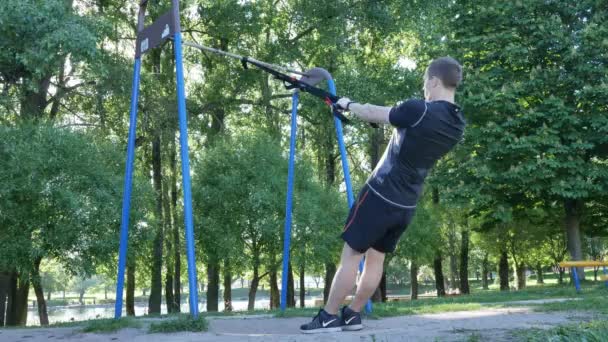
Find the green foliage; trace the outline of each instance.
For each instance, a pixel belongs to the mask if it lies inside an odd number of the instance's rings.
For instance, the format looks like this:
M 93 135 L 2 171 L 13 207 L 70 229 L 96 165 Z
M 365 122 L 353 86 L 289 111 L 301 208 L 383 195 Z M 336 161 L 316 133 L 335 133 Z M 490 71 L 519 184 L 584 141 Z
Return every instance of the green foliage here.
M 97 265 L 114 262 L 106 256 L 114 254 L 117 249 L 116 237 L 120 219 L 115 209 L 119 207 L 122 164 L 115 147 L 82 134 L 46 126 L 26 126 L 14 128 L 0 127 L 0 159 L 3 166 L 0 176 L 0 226 L 3 230 L 0 236 L 0 269 L 16 268 L 28 272 L 36 258 L 52 258 L 59 261 L 68 273 L 92 273 Z
M 20 79 L 39 79 L 50 73 L 55 73 L 63 66 L 64 58 L 69 55 L 73 63 L 92 58 L 96 55 L 96 37 L 92 20 L 80 16 L 63 0 L 42 1 L 38 0 L 28 0 L 24 1 L 13 1 L 3 2 L 0 6 L 0 34 L 3 38 L 0 44 L 0 68 L 3 82 L 16 82 Z
M 607 95 L 606 78 L 607 59 L 596 49 L 603 44 L 601 37 L 606 28 L 599 25 L 607 15 L 605 9 L 591 1 L 582 1 L 573 6 L 562 6 L 558 9 L 556 4 L 525 1 L 514 3 L 503 3 L 490 6 L 481 3 L 457 4 L 458 13 L 452 46 L 462 59 L 467 73 L 463 102 L 471 123 L 467 132 L 467 149 L 465 157 L 473 176 L 469 181 L 484 184 L 485 191 L 514 203 L 521 202 L 533 195 L 547 199 L 589 199 L 606 192 L 608 184 L 608 173 L 603 161 L 608 157 L 602 147 L 608 142 L 608 118 L 604 100 L 597 100 L 597 94 Z M 488 26 L 487 15 L 497 19 Z
M 165 319 L 158 323 L 152 323 L 149 328 L 149 333 L 170 333 L 186 331 L 191 332 L 200 332 L 207 331 L 208 327 L 208 323 L 204 316 L 200 316 L 197 318 L 193 318 L 189 315 L 181 315 L 176 318 Z
M 195 209 L 196 217 L 200 227 L 197 231 L 197 239 L 206 258 L 228 258 L 241 263 L 254 261 L 244 259 L 243 250 L 253 254 L 263 252 L 277 255 L 281 253 L 285 212 L 288 163 L 276 141 L 258 134 L 249 136 L 245 135 L 216 142 L 193 166 L 195 176 L 193 182 L 197 185 L 192 194 L 197 204 Z M 312 255 L 320 256 L 320 262 L 335 255 L 339 230 L 346 207 L 335 192 L 325 190 L 311 178 L 311 171 L 304 160 L 297 160 L 295 183 L 292 248 L 297 261 Z

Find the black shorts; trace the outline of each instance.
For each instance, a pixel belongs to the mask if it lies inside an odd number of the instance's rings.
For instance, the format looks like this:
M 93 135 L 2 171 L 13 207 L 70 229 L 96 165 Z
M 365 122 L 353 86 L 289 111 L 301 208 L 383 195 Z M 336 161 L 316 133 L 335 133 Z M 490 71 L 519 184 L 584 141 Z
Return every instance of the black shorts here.
M 411 221 L 415 212 L 415 208 L 402 208 L 389 203 L 382 199 L 372 190 L 366 184 L 359 194 L 356 202 L 351 208 L 341 236 L 344 241 L 353 249 L 361 253 L 365 253 L 370 247 L 380 252 L 385 253 L 394 252 L 401 236 Z

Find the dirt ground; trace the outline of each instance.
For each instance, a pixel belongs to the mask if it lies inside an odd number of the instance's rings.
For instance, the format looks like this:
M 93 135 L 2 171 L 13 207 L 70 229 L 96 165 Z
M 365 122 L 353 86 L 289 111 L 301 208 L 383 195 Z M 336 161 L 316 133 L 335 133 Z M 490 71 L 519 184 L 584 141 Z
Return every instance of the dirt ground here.
M 222 342 L 251 341 L 321 341 L 375 341 L 462 341 L 474 336 L 483 341 L 514 341 L 511 332 L 516 329 L 537 328 L 550 328 L 557 325 L 591 319 L 592 314 L 579 312 L 534 312 L 531 308 L 523 307 L 492 309 L 394 317 L 375 320 L 364 320 L 364 330 L 357 332 L 346 332 L 306 335 L 299 333 L 300 324 L 307 322 L 308 318 L 276 318 L 264 316 L 209 318 L 209 331 L 204 333 L 149 334 L 143 329 L 124 329 L 115 333 L 105 334 L 81 333 L 78 328 L 53 328 L 7 329 L 0 330 L 0 342 L 73 341 L 94 342 L 101 341 L 149 342 L 173 341 L 182 342 L 190 341 L 195 342 L 218 341 Z

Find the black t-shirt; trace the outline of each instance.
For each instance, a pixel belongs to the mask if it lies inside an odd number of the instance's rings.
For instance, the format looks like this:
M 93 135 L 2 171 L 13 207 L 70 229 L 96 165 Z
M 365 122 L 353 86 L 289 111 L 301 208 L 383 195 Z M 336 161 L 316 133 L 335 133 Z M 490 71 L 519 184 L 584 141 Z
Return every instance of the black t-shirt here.
M 381 159 L 367 182 L 372 191 L 389 203 L 403 208 L 414 208 L 422 191 L 424 181 L 429 171 L 437 161 L 453 148 L 462 139 L 465 126 L 465 122 L 461 109 L 456 105 L 446 101 L 439 101 L 427 102 L 423 100 L 408 100 L 399 105 L 392 108 L 389 115 L 389 121 L 395 128 L 389 143 Z

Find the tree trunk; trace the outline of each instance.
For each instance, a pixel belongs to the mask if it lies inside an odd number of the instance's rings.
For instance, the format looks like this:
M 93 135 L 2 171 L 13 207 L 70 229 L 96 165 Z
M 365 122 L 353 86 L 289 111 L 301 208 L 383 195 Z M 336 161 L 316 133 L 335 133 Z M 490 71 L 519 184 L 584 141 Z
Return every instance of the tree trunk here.
M 278 288 L 277 281 L 278 278 L 276 269 L 272 269 L 269 274 L 270 276 L 270 309 L 274 309 L 279 307 L 280 305 L 280 293 Z
M 461 246 L 460 261 L 460 294 L 468 294 L 470 293 L 468 277 L 468 263 L 469 241 L 469 232 L 467 228 L 464 228 L 462 232 Z
M 433 264 L 437 297 L 444 297 L 446 293 L 445 288 L 445 280 L 443 272 L 442 263 L 443 256 L 440 250 L 436 250 L 434 259 Z M 440 201 L 439 190 L 437 187 L 433 187 L 432 192 L 432 202 L 434 206 L 438 207 Z
M 165 177 L 162 181 L 162 191 L 163 195 L 162 202 L 164 226 L 163 232 L 167 235 L 164 237 L 166 249 L 165 266 L 166 271 L 165 282 L 165 300 L 167 308 L 167 312 L 170 313 L 177 312 L 176 306 L 180 306 L 175 302 L 174 293 L 174 281 L 173 277 L 174 273 L 174 262 L 173 264 L 174 248 L 172 239 L 173 235 L 171 214 L 170 193 L 170 187 L 169 180 Z
M 207 274 L 208 280 L 206 300 L 207 300 L 207 312 L 218 312 L 219 292 L 219 275 L 220 271 L 219 262 L 212 260 L 207 265 Z
M 373 303 L 377 303 L 382 301 L 382 295 L 380 287 L 377 287 L 371 297 L 372 298 L 370 298 Z
M 18 301 L 17 297 L 18 295 L 18 277 L 17 272 L 13 271 L 8 275 L 7 298 L 5 326 L 14 326 L 18 324 L 16 309 Z
M 565 214 L 565 227 L 567 239 L 567 247 L 573 261 L 579 261 L 583 260 L 582 247 L 580 233 L 580 218 L 583 207 L 583 202 L 579 200 L 566 199 L 564 202 Z M 579 279 L 584 280 L 585 278 L 584 268 L 580 267 L 577 267 L 577 272 Z
M 174 265 L 174 274 L 173 278 L 174 282 L 174 301 L 175 303 L 174 312 L 181 312 L 181 275 L 180 232 L 178 221 L 177 206 L 177 176 L 176 157 L 177 153 L 175 140 L 176 140 L 175 130 L 173 130 L 170 139 L 170 155 L 171 183 L 171 195 L 170 193 L 171 201 L 170 200 L 171 208 L 171 219 L 173 230 L 173 239 L 174 253 L 173 257 Z
M 258 269 L 254 270 L 254 275 L 252 280 L 250 284 L 250 288 L 248 294 L 248 310 L 251 311 L 255 309 L 255 303 L 256 295 L 259 283 L 258 272 L 257 270 Z
M 7 300 L 10 281 L 10 275 L 6 272 L 0 272 L 0 327 L 5 326 L 6 309 L 6 300 Z
M 135 292 L 135 263 L 133 258 L 128 258 L 133 261 L 127 261 L 127 273 L 126 296 L 126 312 L 127 316 L 135 316 L 134 302 Z
M 36 121 L 43 118 L 45 109 L 47 106 L 47 96 L 52 76 L 50 75 L 46 75 L 39 80 L 36 85 L 34 90 L 29 88 L 24 91 L 21 101 L 20 115 L 23 120 L 31 120 Z
M 33 285 L 37 301 L 37 305 L 40 323 L 41 326 L 45 326 L 49 325 L 49 323 L 47 307 L 41 283 L 40 273 L 39 271 L 42 258 L 38 257 L 34 262 L 34 265 L 31 282 L 32 280 L 32 287 Z
M 171 313 L 175 312 L 175 308 L 176 304 L 173 295 L 173 275 L 172 268 L 170 271 L 168 267 L 167 268 L 167 272 L 165 280 L 165 300 L 167 308 L 167 313 Z
M 488 290 L 489 288 L 488 280 L 489 266 L 488 253 L 484 253 L 484 258 L 482 262 L 482 287 L 484 290 Z
M 520 262 L 515 265 L 516 266 L 517 284 L 517 289 L 520 290 L 524 289 L 526 286 L 526 268 L 525 264 Z
M 161 314 L 162 292 L 163 244 L 164 237 L 163 226 L 164 222 L 163 217 L 163 201 L 162 180 L 161 157 L 161 141 L 159 132 L 155 132 L 155 134 L 152 145 L 152 158 L 153 180 L 156 197 L 156 203 L 155 214 L 158 224 L 153 244 L 153 258 L 151 268 L 151 284 L 149 302 L 149 314 Z
M 325 284 L 323 292 L 323 299 L 324 303 L 326 303 L 336 271 L 336 266 L 335 264 L 330 262 L 325 264 L 325 279 L 324 277 Z
M 223 286 L 224 292 L 223 290 L 224 310 L 226 312 L 233 312 L 232 299 L 231 287 L 232 281 L 232 275 L 230 262 L 229 258 L 224 260 L 223 282 Z
M 386 303 L 388 298 L 387 297 L 387 276 L 385 271 L 384 270 L 380 281 L 381 299 L 383 303 Z
M 85 305 L 84 300 L 84 296 L 86 292 L 86 290 L 82 289 L 79 292 L 79 301 L 80 305 Z
M 502 251 L 499 263 L 499 270 L 500 286 L 500 290 L 503 291 L 508 291 L 509 289 L 509 273 L 508 256 L 506 251 Z
M 287 300 L 287 306 L 292 308 L 296 306 L 295 295 L 295 288 L 293 272 L 291 261 L 288 266 L 288 279 Z
M 49 113 L 49 117 L 51 121 L 55 121 L 57 114 L 58 114 L 62 98 L 65 96 L 66 92 L 64 89 L 66 88 L 66 83 L 69 79 L 65 77 L 66 63 L 67 57 L 63 57 L 63 59 L 59 68 L 59 75 L 56 77 L 57 81 L 56 92 L 51 101 L 51 108 Z M 96 90 L 100 90 L 98 85 Z M 96 98 L 101 99 L 101 95 Z
M 51 299 L 51 295 L 52 291 L 49 290 L 47 293 L 47 301 L 50 301 Z M 107 296 L 107 289 L 106 291 L 106 298 Z
M 15 271 L 12 271 L 10 276 L 8 293 L 6 319 L 6 326 L 12 326 L 25 325 L 27 321 L 27 303 L 30 284 L 30 278 L 28 274 L 20 274 Z
M 257 245 L 254 240 L 252 251 L 253 265 L 253 277 L 251 281 L 248 296 L 248 310 L 254 310 L 255 304 L 256 295 L 259 284 L 260 279 L 259 272 L 260 261 L 259 259 L 260 255 L 260 251 L 258 249 Z
M 457 252 L 456 239 L 457 239 L 456 234 L 455 228 L 453 223 L 450 223 L 450 228 L 448 234 L 448 241 L 450 268 L 450 288 L 455 289 L 459 287 L 457 277 L 458 272 L 457 263 L 456 250 Z
M 300 307 L 303 308 L 305 307 L 305 297 L 306 293 L 305 284 L 305 268 L 304 264 L 301 264 L 300 267 L 299 277 L 300 287 Z
M 444 284 L 444 277 L 442 269 L 442 256 L 440 251 L 437 251 L 435 255 L 434 262 L 433 266 L 434 266 L 435 283 L 438 297 L 442 297 L 446 295 Z
M 410 300 L 414 300 L 418 299 L 418 282 L 417 278 L 419 267 L 415 261 L 411 261 L 410 270 L 410 279 L 411 287 Z
M 564 283 L 563 279 L 564 277 L 565 269 L 561 267 L 559 267 L 559 273 L 558 284 L 560 284 L 560 285 Z
M 539 263 L 538 262 L 536 268 L 537 282 L 535 283 L 540 284 L 544 284 L 543 268 L 541 264 Z

